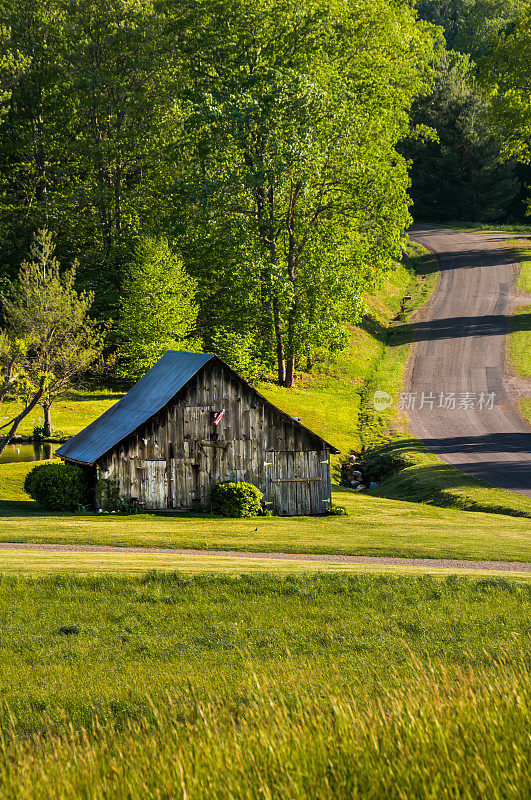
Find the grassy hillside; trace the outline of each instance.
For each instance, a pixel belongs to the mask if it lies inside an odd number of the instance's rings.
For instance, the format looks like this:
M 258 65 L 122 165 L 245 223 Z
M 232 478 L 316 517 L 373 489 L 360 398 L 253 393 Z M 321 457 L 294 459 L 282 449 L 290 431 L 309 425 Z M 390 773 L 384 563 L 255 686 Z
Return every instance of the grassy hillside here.
M 517 284 L 517 289 L 526 292 L 531 293 L 531 239 L 523 240 L 511 240 L 508 243 L 514 251 L 517 259 L 521 266 L 521 268 Z M 529 231 L 531 234 L 531 225 Z
M 367 578 L 360 576 L 300 576 L 192 577 L 152 573 L 135 579 L 55 577 L 37 580 L 4 578 L 0 584 L 0 613 L 4 621 L 0 649 L 2 672 L 0 786 L 3 798 L 21 800 L 80 798 L 253 798 L 413 798 L 445 796 L 475 798 L 524 798 L 529 788 L 530 685 L 528 667 L 530 586 L 502 580 Z
M 303 423 L 317 432 L 345 453 L 352 448 L 358 448 L 370 438 L 367 412 L 372 406 L 372 390 L 380 387 L 396 397 L 401 387 L 402 371 L 411 350 L 411 344 L 394 342 L 390 348 L 387 339 L 389 326 L 395 321 L 403 324 L 427 299 L 435 287 L 437 276 L 435 259 L 425 249 L 415 243 L 411 243 L 408 256 L 394 274 L 390 275 L 375 295 L 365 297 L 366 313 L 360 324 L 352 327 L 349 345 L 336 362 L 322 364 L 313 375 L 301 375 L 294 389 L 286 389 L 270 384 L 262 384 L 259 388 L 271 401 L 294 416 L 300 416 Z M 397 321 L 402 299 L 406 294 L 412 298 L 405 305 L 405 313 Z M 393 419 L 393 413 L 389 411 L 385 425 Z
M 193 548 L 335 553 L 507 560 L 531 560 L 528 521 L 513 516 L 531 516 L 531 499 L 486 486 L 444 463 L 407 438 L 392 443 L 408 466 L 373 490 L 376 497 L 337 488 L 334 499 L 348 510 L 348 516 L 327 518 L 261 519 L 256 523 L 238 520 L 223 520 L 205 516 L 154 514 L 137 516 L 45 515 L 23 492 L 24 477 L 32 466 L 28 463 L 0 464 L 0 540 L 69 543 L 89 543 Z M 346 451 L 363 443 L 374 444 L 394 418 L 391 410 L 384 419 L 372 409 L 372 392 L 378 387 L 394 393 L 399 390 L 403 368 L 412 347 L 393 333 L 393 319 L 402 331 L 405 323 L 396 319 L 401 299 L 407 291 L 412 297 L 408 308 L 416 308 L 432 290 L 435 276 L 433 259 L 415 247 L 410 260 L 388 281 L 378 299 L 367 298 L 368 313 L 360 326 L 353 329 L 350 347 L 333 368 L 326 364 L 313 376 L 304 376 L 293 391 L 266 384 L 259 388 L 273 400 Z M 79 428 L 116 399 L 110 395 L 74 395 L 59 406 L 63 427 Z M 497 512 L 497 516 L 451 511 L 450 507 Z M 0 559 L 0 567 L 15 563 L 13 556 L 9 562 Z M 433 504 L 445 506 L 444 510 L 435 508 Z
M 399 465 L 374 488 L 368 492 L 372 496 L 399 500 L 405 498 L 413 501 L 450 508 L 526 517 L 531 517 L 531 500 L 527 497 L 493 487 L 459 470 L 428 452 L 417 440 L 405 437 L 391 440 L 373 449 L 371 455 L 380 456 L 384 461 L 390 458 L 398 461 Z
M 512 331 L 509 338 L 508 352 L 510 361 L 517 373 L 526 378 L 531 378 L 531 304 L 514 310 L 511 322 Z M 508 242 L 521 266 L 516 289 L 531 294 L 531 239 L 519 240 Z M 520 404 L 520 410 L 524 417 L 531 423 L 531 398 L 526 398 Z

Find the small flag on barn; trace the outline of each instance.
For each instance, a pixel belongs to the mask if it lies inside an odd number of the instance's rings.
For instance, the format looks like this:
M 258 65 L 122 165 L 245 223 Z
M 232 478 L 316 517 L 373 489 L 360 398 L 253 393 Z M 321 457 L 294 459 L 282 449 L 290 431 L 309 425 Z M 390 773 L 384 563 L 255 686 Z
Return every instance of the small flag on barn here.
M 213 424 L 217 426 L 223 417 L 225 412 L 225 410 L 223 409 L 219 411 L 214 413 Z

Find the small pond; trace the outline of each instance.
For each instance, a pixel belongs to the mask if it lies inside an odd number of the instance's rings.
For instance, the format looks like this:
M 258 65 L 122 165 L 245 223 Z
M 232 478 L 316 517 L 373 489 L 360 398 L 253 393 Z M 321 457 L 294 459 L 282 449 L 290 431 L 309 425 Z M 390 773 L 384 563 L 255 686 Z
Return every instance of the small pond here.
M 53 458 L 54 448 L 60 447 L 51 443 L 31 443 L 29 444 L 9 444 L 6 448 L 0 455 L 0 463 L 25 462 L 32 461 L 36 461 Z

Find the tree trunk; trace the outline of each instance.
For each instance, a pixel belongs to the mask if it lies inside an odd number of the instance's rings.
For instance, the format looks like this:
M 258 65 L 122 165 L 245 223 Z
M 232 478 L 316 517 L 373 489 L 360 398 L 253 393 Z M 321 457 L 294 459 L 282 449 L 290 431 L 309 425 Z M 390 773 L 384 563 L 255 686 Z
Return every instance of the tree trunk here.
M 295 359 L 295 330 L 296 308 L 296 273 L 297 251 L 295 236 L 295 206 L 297 193 L 292 191 L 292 196 L 290 206 L 290 215 L 288 223 L 289 238 L 288 251 L 288 277 L 293 288 L 293 299 L 288 314 L 286 352 L 287 352 L 284 384 L 286 388 L 292 388 L 294 379 Z
M 13 437 L 20 423 L 33 409 L 39 402 L 44 392 L 44 385 L 41 386 L 34 396 L 29 404 L 19 414 L 3 427 L 11 426 L 6 436 L 0 437 L 0 456 Z
M 43 434 L 44 438 L 49 438 L 52 434 L 51 407 L 51 403 L 43 403 L 42 406 L 44 413 L 44 419 Z
M 285 379 L 284 347 L 280 321 L 280 313 L 278 299 L 274 298 L 272 302 L 273 310 L 274 327 L 276 340 L 277 369 L 278 379 L 278 384 L 283 387 Z
M 284 381 L 284 386 L 287 388 L 292 388 L 294 380 L 294 376 L 295 358 L 292 354 L 286 358 L 285 374 Z
M 47 203 L 47 188 L 46 161 L 44 151 L 44 120 L 42 110 L 42 104 L 39 102 L 39 108 L 35 124 L 35 133 L 36 139 L 34 148 L 36 169 L 38 177 L 36 189 L 36 199 L 44 205 Z

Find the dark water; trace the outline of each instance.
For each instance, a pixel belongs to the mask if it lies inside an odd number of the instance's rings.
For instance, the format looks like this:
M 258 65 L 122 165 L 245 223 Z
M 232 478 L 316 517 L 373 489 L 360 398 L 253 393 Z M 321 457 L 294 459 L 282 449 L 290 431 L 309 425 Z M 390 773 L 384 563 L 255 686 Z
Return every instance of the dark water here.
M 32 461 L 36 461 L 53 458 L 54 447 L 58 447 L 58 445 L 54 445 L 50 443 L 33 443 L 31 444 L 14 444 L 8 445 L 4 451 L 0 455 L 0 463 L 25 462 Z

